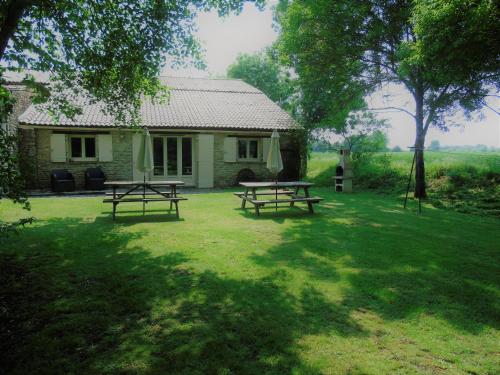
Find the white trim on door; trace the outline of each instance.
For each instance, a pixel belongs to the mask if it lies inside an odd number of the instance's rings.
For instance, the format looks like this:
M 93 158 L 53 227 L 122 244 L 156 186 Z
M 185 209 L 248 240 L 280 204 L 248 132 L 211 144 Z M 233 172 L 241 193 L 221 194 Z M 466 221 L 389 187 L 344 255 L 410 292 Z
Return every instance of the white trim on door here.
M 159 135 L 151 134 L 153 141 L 159 138 L 163 140 L 163 174 L 152 174 L 152 180 L 177 179 L 183 181 L 187 185 L 195 185 L 195 175 L 196 171 L 194 153 L 194 137 L 191 135 L 182 136 L 163 134 Z M 170 174 L 168 168 L 169 168 L 168 147 L 169 139 L 176 139 L 176 158 L 177 164 L 176 163 L 177 174 Z M 183 174 L 184 170 L 183 159 L 183 139 L 190 139 L 191 165 L 191 174 Z

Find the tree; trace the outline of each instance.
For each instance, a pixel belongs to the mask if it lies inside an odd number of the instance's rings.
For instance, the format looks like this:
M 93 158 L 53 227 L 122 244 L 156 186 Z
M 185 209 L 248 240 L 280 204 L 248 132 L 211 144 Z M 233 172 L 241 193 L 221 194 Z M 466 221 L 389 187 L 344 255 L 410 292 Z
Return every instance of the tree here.
M 100 101 L 106 103 L 106 111 L 115 115 L 117 122 L 125 124 L 138 124 L 141 99 L 144 95 L 157 100 L 165 100 L 169 91 L 160 84 L 158 77 L 167 57 L 175 64 L 193 63 L 202 66 L 200 48 L 193 36 L 195 26 L 193 22 L 197 10 L 217 9 L 220 15 L 233 11 L 240 11 L 245 0 L 88 0 L 0 0 L 0 122 L 4 121 L 11 111 L 12 98 L 4 86 L 2 78 L 6 70 L 27 70 L 50 71 L 54 79 L 49 87 L 38 84 L 28 74 L 25 81 L 34 91 L 33 101 L 37 103 L 48 101 L 50 109 L 54 115 L 65 114 L 71 116 L 79 112 L 78 106 L 71 98 L 86 92 L 89 101 Z M 1 186 L 14 201 L 26 202 L 22 195 L 17 163 L 17 152 L 14 138 L 3 131 L 0 135 L 0 153 L 2 157 Z M 253 0 L 260 7 L 265 0 Z
M 6 197 L 16 203 L 21 203 L 24 209 L 29 210 L 30 206 L 27 196 L 24 191 L 24 186 L 22 178 L 18 168 L 18 162 L 16 149 L 17 137 L 9 132 L 1 126 L 7 119 L 5 115 L 10 112 L 14 103 L 10 93 L 2 87 L 0 87 L 0 179 L 0 198 Z M 0 220 L 0 238 L 8 232 L 13 230 L 20 225 L 24 225 L 32 221 L 34 218 L 24 218 L 12 223 L 5 223 Z
M 391 150 L 393 152 L 402 152 L 402 148 L 399 146 L 398 145 L 394 146 Z
M 463 1 L 441 0 L 365 0 L 361 1 L 299 0 L 292 1 L 282 0 L 277 8 L 276 19 L 281 28 L 279 46 L 283 59 L 296 70 L 303 95 L 303 109 L 310 123 L 321 126 L 327 123 L 342 124 L 352 110 L 367 108 L 366 98 L 387 84 L 398 84 L 405 88 L 413 98 L 414 108 L 385 108 L 401 110 L 414 119 L 416 132 L 415 145 L 417 152 L 415 197 L 425 197 L 425 172 L 423 147 L 429 126 L 447 129 L 446 117 L 462 109 L 467 115 L 487 105 L 485 99 L 492 88 L 499 88 L 499 42 L 498 3 L 489 0 Z M 469 53 L 468 46 L 474 51 L 484 48 L 488 50 Z
M 285 109 L 289 109 L 292 102 L 292 97 L 295 91 L 294 83 L 288 72 L 283 69 L 277 62 L 270 57 L 268 53 L 263 52 L 254 54 L 240 54 L 234 63 L 229 66 L 227 72 L 227 76 L 231 78 L 241 79 L 247 83 L 259 89 L 273 101 Z
M 87 91 L 91 99 L 106 102 L 108 110 L 124 121 L 136 121 L 142 96 L 147 95 L 157 99 L 165 97 L 166 91 L 157 78 L 168 56 L 174 64 L 183 64 L 186 60 L 202 66 L 199 46 L 192 33 L 195 27 L 193 22 L 197 9 L 217 9 L 221 15 L 240 10 L 245 0 L 144 0 L 140 1 L 122 0 L 85 1 L 75 0 L 0 0 L 0 61 L 3 67 L 51 71 L 58 83 L 52 86 L 52 103 L 57 110 L 70 114 L 78 110 L 67 101 L 69 90 Z M 34 85 L 37 95 L 34 99 L 40 101 L 47 100 L 50 93 L 38 85 Z M 254 0 L 259 6 L 264 0 Z M 64 95 L 53 95 L 64 90 Z
M 335 129 L 335 132 L 343 138 L 343 147 L 355 152 L 375 152 L 387 150 L 388 139 L 384 131 L 387 126 L 384 120 L 380 120 L 372 113 L 364 111 L 358 111 L 350 114 L 344 125 Z
M 440 142 L 437 140 L 432 140 L 428 148 L 429 150 L 434 151 L 438 151 L 440 148 Z
M 232 65 L 227 69 L 227 77 L 241 79 L 247 83 L 259 89 L 265 94 L 274 102 L 289 113 L 297 122 L 301 123 L 302 118 L 297 105 L 298 94 L 297 89 L 296 80 L 291 77 L 289 70 L 280 65 L 277 51 L 274 45 L 263 52 L 254 54 L 240 54 Z M 309 155 L 308 146 L 312 141 L 311 133 L 308 129 L 302 128 L 293 130 L 293 139 L 299 151 L 300 165 L 300 176 L 304 175 L 306 171 L 306 161 Z

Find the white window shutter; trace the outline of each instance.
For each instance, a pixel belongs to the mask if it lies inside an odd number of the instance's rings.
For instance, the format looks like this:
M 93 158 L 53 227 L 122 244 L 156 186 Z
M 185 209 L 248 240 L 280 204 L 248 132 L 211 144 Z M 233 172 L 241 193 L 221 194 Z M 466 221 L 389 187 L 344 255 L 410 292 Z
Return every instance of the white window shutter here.
M 200 134 L 198 138 L 198 188 L 212 188 L 214 185 L 214 136 L 210 134 Z
M 269 153 L 270 142 L 270 138 L 265 138 L 264 137 L 263 142 L 262 151 L 263 149 L 262 160 L 263 162 L 267 162 L 267 158 Z
M 235 137 L 225 137 L 224 140 L 224 162 L 236 162 L 237 156 L 237 138 Z
M 51 134 L 50 141 L 50 150 L 51 162 L 67 162 L 66 149 L 66 134 Z
M 104 162 L 110 162 L 113 160 L 112 139 L 112 135 L 110 134 L 99 134 L 97 137 L 99 161 Z

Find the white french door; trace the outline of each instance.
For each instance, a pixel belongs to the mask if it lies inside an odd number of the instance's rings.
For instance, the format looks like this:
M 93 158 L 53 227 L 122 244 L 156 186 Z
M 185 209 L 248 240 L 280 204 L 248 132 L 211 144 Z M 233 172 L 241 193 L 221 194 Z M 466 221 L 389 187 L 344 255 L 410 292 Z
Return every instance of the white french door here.
M 191 137 L 160 135 L 162 136 L 153 136 L 153 161 L 154 167 L 152 175 L 154 180 L 175 179 L 183 181 L 189 185 L 194 184 L 194 169 L 193 146 L 193 138 Z

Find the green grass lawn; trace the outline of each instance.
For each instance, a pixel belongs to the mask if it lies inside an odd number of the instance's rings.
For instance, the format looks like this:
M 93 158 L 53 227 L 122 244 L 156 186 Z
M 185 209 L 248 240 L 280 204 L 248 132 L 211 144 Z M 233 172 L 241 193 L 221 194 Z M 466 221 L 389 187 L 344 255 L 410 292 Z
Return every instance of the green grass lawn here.
M 442 151 L 436 152 L 426 151 L 425 156 L 426 182 L 429 202 L 436 207 L 452 209 L 458 212 L 500 217 L 500 152 L 454 152 Z M 366 155 L 362 160 L 354 163 L 354 190 L 369 190 L 392 194 L 406 191 L 413 155 L 409 152 L 385 152 Z M 307 179 L 321 186 L 332 186 L 335 169 L 339 159 L 337 153 L 331 152 L 320 153 L 314 152 L 308 162 L 308 168 Z
M 425 207 L 422 216 L 416 213 L 413 201 L 410 211 L 401 209 L 401 199 L 367 193 L 340 195 L 319 187 L 312 192 L 325 198 L 314 216 L 300 209 L 268 210 L 257 218 L 252 211 L 243 212 L 231 192 L 189 195 L 189 201 L 181 203 L 181 220 L 164 215 L 163 204 L 152 204 L 145 217 L 140 212 L 140 205 L 119 205 L 116 224 L 110 220 L 110 205 L 102 204 L 102 198 L 47 198 L 31 199 L 36 222 L 0 243 L 0 360 L 3 373 L 14 374 L 333 374 L 441 374 L 498 374 L 500 370 L 500 236 L 498 220 Z M 8 202 L 0 201 L 1 220 L 13 220 L 26 213 Z
M 437 177 L 441 177 L 448 171 L 461 171 L 468 168 L 474 169 L 479 173 L 493 173 L 500 174 L 500 152 L 454 152 L 440 151 L 436 152 L 428 151 L 425 154 L 426 170 L 427 178 L 432 179 Z M 323 185 L 331 185 L 336 166 L 339 161 L 339 156 L 337 152 L 312 152 L 308 161 L 307 167 L 307 176 L 310 180 Z M 370 158 L 375 162 L 366 167 L 373 169 L 388 168 L 393 170 L 395 174 L 408 177 L 410 170 L 413 157 L 413 153 L 409 152 L 383 152 L 372 154 Z M 383 164 L 384 160 L 387 164 Z

